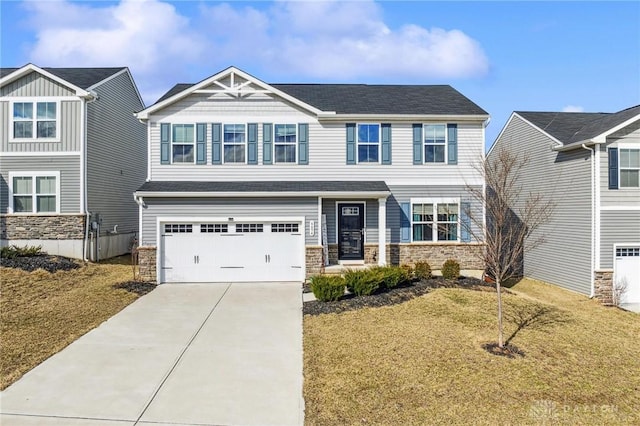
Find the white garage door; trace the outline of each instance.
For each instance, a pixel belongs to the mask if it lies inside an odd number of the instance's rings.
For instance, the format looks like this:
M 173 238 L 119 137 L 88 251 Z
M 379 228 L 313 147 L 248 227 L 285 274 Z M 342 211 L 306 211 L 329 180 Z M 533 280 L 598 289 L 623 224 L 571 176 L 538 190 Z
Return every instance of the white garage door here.
M 620 286 L 624 289 L 620 295 L 620 303 L 625 304 L 640 303 L 640 246 L 629 246 L 625 247 L 619 246 L 614 250 L 616 251 L 614 271 L 614 285 Z
M 305 256 L 303 225 L 299 222 L 273 221 L 254 221 L 245 223 L 183 222 L 161 223 L 161 282 L 238 282 L 261 281 L 303 281 Z

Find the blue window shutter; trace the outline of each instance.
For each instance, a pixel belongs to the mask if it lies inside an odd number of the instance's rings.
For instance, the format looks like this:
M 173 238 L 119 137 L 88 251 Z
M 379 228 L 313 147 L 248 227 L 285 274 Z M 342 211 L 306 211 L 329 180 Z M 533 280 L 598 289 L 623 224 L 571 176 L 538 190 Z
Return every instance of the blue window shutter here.
M 161 123 L 160 128 L 161 132 L 160 139 L 161 143 L 160 148 L 161 160 L 161 164 L 170 164 L 170 123 Z
M 471 242 L 471 235 L 470 231 L 471 223 L 471 219 L 469 214 L 470 212 L 470 202 L 462 202 L 460 206 L 460 226 L 461 224 L 460 237 L 462 242 Z
M 355 137 L 356 123 L 346 123 L 346 164 L 356 164 L 356 144 Z
M 400 242 L 411 242 L 411 233 L 410 210 L 410 203 L 400 203 L 401 210 L 400 215 L 401 219 L 400 228 Z
M 196 126 L 196 164 L 206 164 L 206 124 L 202 123 L 198 123 Z
M 248 129 L 248 135 L 247 139 L 248 143 L 247 150 L 247 164 L 258 164 L 258 159 L 257 132 L 258 124 L 254 123 L 250 123 L 247 125 Z
M 221 150 L 222 151 L 221 143 L 222 145 L 221 138 L 221 133 L 222 127 L 221 123 L 212 123 L 212 164 L 222 164 Z
M 273 152 L 272 145 L 272 124 L 266 122 L 263 126 L 263 164 L 272 164 L 272 156 Z
M 422 124 L 413 124 L 413 164 L 423 164 L 423 143 L 422 132 L 423 128 Z
M 453 164 L 453 165 L 457 164 L 458 155 L 457 154 L 457 124 L 447 124 L 447 128 L 448 136 L 447 134 L 448 146 L 448 164 Z
M 308 151 L 308 123 L 300 123 L 298 126 L 298 164 L 305 165 L 309 164 Z
M 381 140 L 382 144 L 382 158 L 381 162 L 388 165 L 392 164 L 392 148 L 391 124 L 382 124 L 381 126 L 382 132 L 382 136 Z
M 618 148 L 609 148 L 608 153 L 609 180 L 609 189 L 618 189 Z M 598 147 L 595 148 L 598 149 Z

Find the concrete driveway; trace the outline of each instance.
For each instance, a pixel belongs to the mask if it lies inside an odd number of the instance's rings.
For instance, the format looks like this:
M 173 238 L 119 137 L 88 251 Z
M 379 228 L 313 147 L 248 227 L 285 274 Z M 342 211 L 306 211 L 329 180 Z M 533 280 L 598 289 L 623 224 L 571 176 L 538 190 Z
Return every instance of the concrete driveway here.
M 199 425 L 299 425 L 303 423 L 304 403 L 302 396 L 302 299 L 300 283 L 239 283 L 235 284 L 163 284 L 34 369 L 0 394 L 0 424 L 5 425 L 147 425 L 162 424 Z

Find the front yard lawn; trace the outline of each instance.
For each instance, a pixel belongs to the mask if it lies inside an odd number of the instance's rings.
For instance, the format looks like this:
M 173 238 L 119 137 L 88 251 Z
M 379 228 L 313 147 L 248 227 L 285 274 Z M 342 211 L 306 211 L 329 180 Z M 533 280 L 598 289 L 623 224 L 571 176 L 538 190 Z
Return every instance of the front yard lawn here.
M 351 424 L 419 425 L 428 424 L 640 424 L 640 315 L 602 306 L 597 302 L 553 286 L 524 279 L 503 295 L 505 310 L 505 335 L 523 354 L 514 358 L 492 355 L 482 348 L 483 344 L 496 341 L 496 293 L 455 288 L 440 288 L 402 304 L 340 313 L 304 317 L 304 392 L 306 408 L 306 423 L 310 425 Z
M 71 271 L 58 271 L 53 274 L 40 269 L 30 273 L 19 269 L 0 267 L 1 288 L 0 307 L 0 335 L 2 348 L 0 358 L 0 389 L 4 389 L 34 367 L 107 319 L 138 298 L 140 294 L 150 290 L 153 286 L 133 283 L 118 287 L 113 285 L 130 282 L 133 276 L 128 255 L 98 264 L 90 264 Z

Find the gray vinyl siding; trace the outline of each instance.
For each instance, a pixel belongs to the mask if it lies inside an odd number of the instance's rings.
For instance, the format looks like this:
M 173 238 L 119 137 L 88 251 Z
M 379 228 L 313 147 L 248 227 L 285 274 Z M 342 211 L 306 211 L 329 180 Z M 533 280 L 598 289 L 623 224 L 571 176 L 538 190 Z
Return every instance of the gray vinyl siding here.
M 143 184 L 146 178 L 147 164 L 146 127 L 134 117 L 133 113 L 143 108 L 129 75 L 125 72 L 92 88 L 98 95 L 98 100 L 88 104 L 87 149 L 87 174 L 88 208 L 91 213 L 100 213 L 102 220 L 102 233 L 110 231 L 118 224 L 117 233 L 138 232 L 138 207 L 133 198 L 133 192 Z
M 592 229 L 591 164 L 590 151 L 578 149 L 565 153 L 554 152 L 551 148 L 554 144 L 552 140 L 517 116 L 513 116 L 507 127 L 502 132 L 490 154 L 489 160 L 494 158 L 503 147 L 515 152 L 529 156 L 529 163 L 523 170 L 517 182 L 523 187 L 523 194 L 534 193 L 541 193 L 556 204 L 551 220 L 538 231 L 546 237 L 546 242 L 536 249 L 526 251 L 524 259 L 524 274 L 529 277 L 551 283 L 584 294 L 590 294 L 591 289 Z M 512 207 L 516 210 L 524 206 L 520 204 Z
M 60 101 L 60 107 L 58 127 L 59 135 L 59 141 L 55 142 L 9 142 L 11 127 L 11 104 L 7 101 L 0 102 L 0 133 L 1 139 L 0 152 L 65 152 L 76 152 L 80 151 L 82 139 L 81 129 L 82 111 L 82 104 L 80 100 L 77 101 Z
M 9 173 L 19 171 L 37 172 L 42 171 L 55 172 L 60 171 L 60 213 L 80 213 L 80 156 L 30 157 L 10 157 L 4 156 L 0 158 L 0 174 L 1 178 L 0 187 L 0 213 L 7 213 L 8 203 Z
M 608 189 L 608 148 L 617 147 L 619 143 L 630 144 L 636 144 L 640 150 L 640 120 L 608 137 L 606 146 L 601 145 L 600 150 L 600 180 L 601 206 L 629 206 L 640 207 L 640 188 L 622 188 L 615 190 Z
M 305 217 L 305 240 L 307 245 L 318 245 L 318 229 L 316 225 L 316 234 L 312 236 L 309 231 L 309 221 L 314 220 L 317 226 L 318 212 L 318 202 L 316 196 L 306 198 L 274 198 L 270 199 L 246 198 L 151 198 L 144 199 L 146 206 L 143 210 L 141 245 L 150 246 L 156 245 L 157 217 L 212 217 L 225 218 L 232 217 L 236 218 L 247 217 Z
M 0 93 L 1 96 L 25 97 L 44 96 L 72 96 L 76 93 L 69 88 L 47 77 L 36 72 L 31 72 L 23 77 L 1 88 Z
M 624 210 L 622 211 L 601 211 L 601 218 L 600 262 L 600 268 L 605 269 L 613 269 L 614 249 L 614 244 L 640 244 L 640 210 Z

